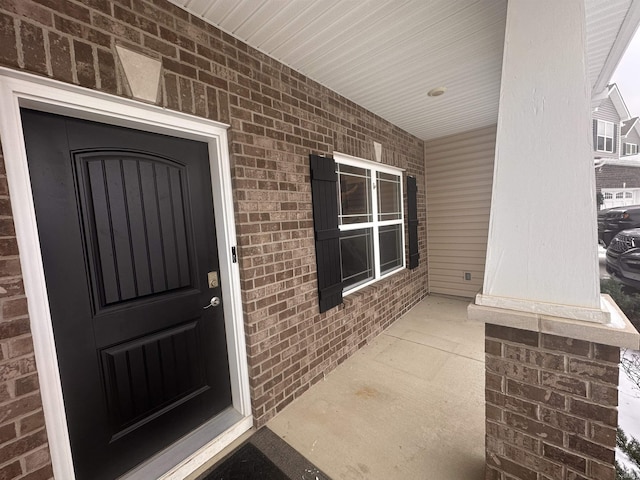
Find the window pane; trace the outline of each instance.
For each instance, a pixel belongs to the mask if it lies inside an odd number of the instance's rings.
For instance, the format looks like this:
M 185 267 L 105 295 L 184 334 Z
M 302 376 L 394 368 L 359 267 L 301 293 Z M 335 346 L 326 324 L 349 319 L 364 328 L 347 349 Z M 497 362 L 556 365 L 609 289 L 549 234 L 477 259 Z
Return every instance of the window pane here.
M 604 137 L 598 136 L 597 139 L 597 150 L 604 150 Z
M 403 252 L 401 247 L 402 243 L 401 231 L 402 225 L 389 225 L 391 226 L 380 227 L 379 232 L 380 254 L 380 267 L 381 275 L 402 265 L 402 256 Z
M 379 221 L 401 219 L 400 176 L 379 172 L 377 174 L 377 181 L 379 217 Z
M 340 239 L 342 262 L 342 272 L 343 286 L 345 290 L 374 278 L 373 247 L 372 229 L 360 229 L 356 230 L 341 232 Z
M 610 152 L 614 151 L 613 150 L 612 145 L 612 139 L 610 138 L 606 138 L 605 147 L 605 151 Z
M 605 123 L 605 136 L 612 137 L 613 137 L 613 125 L 614 124 L 606 122 L 608 123 Z
M 616 193 L 616 199 L 622 199 L 623 197 L 623 192 L 620 192 Z
M 339 176 L 339 196 L 340 214 L 339 216 L 340 224 L 351 224 L 372 221 L 371 205 L 370 178 L 370 170 L 341 164 L 337 164 Z

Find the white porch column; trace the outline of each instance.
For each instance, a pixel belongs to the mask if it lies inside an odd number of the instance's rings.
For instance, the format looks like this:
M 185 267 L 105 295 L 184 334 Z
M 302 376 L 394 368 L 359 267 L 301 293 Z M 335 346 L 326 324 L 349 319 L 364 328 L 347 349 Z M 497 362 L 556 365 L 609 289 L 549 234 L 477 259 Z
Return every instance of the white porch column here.
M 488 246 L 483 292 L 468 309 L 469 318 L 485 321 L 486 479 L 535 478 L 615 480 L 615 443 L 619 346 L 639 348 L 639 335 L 611 300 L 600 296 L 597 251 L 595 181 L 592 165 L 590 126 L 590 91 L 585 58 L 585 0 L 509 0 L 508 4 Z
M 475 304 L 605 323 L 609 322 L 608 315 L 601 307 L 597 253 L 595 182 L 591 159 L 590 86 L 587 76 L 585 48 L 585 15 L 584 0 L 509 0 L 507 14 L 489 235 L 483 293 L 477 297 Z

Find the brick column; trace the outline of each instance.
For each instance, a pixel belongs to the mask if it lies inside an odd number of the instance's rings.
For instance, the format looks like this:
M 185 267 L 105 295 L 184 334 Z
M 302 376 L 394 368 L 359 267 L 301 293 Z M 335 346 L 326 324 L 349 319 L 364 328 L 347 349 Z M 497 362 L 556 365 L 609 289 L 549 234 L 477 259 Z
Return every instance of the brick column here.
M 619 348 L 592 342 L 497 325 L 487 324 L 485 345 L 486 359 L 486 480 L 615 480 L 615 447 L 617 420 Z

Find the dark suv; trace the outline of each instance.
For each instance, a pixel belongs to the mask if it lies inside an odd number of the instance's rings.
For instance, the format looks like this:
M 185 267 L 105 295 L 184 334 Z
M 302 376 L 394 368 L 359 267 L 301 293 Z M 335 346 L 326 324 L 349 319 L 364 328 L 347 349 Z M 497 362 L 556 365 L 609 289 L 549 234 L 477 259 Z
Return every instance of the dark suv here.
M 607 249 L 606 256 L 606 270 L 618 280 L 626 285 L 640 289 L 640 227 L 635 229 L 625 230 L 614 236 Z
M 624 230 L 640 227 L 640 205 L 632 205 L 634 206 L 619 207 L 608 209 L 604 215 L 600 211 L 598 217 L 598 239 L 607 247 L 616 234 Z

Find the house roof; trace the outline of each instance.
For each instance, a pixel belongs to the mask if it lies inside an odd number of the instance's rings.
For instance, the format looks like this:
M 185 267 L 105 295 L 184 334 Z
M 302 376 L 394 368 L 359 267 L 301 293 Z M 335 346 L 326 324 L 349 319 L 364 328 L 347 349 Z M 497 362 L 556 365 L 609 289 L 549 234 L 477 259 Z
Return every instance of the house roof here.
M 621 119 L 620 130 L 621 137 L 624 138 L 634 129 L 640 137 L 640 122 L 638 117 L 629 118 L 631 115 L 616 84 L 615 83 L 609 85 L 599 94 L 593 96 L 592 101 L 592 107 L 595 108 L 602 103 L 603 99 L 610 98 L 619 118 Z
M 629 132 L 635 127 L 637 128 L 638 126 L 638 118 L 640 117 L 633 117 L 633 118 L 626 120 L 621 123 L 620 132 L 623 137 L 626 137 Z M 638 133 L 640 134 L 640 130 Z
M 170 0 L 261 51 L 346 97 L 422 139 L 427 140 L 494 124 L 497 120 L 507 0 L 407 0 L 400 2 L 384 0 L 352 1 L 336 0 Z M 586 0 L 588 74 L 594 92 L 602 92 L 640 22 L 640 2 L 629 0 Z M 442 86 L 448 89 L 442 97 L 428 97 L 427 91 Z
M 593 97 L 598 99 L 598 106 L 604 99 L 609 98 L 614 106 L 620 119 L 623 120 L 629 119 L 631 115 L 618 88 L 617 84 L 614 83 L 607 86 L 601 94 Z

